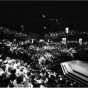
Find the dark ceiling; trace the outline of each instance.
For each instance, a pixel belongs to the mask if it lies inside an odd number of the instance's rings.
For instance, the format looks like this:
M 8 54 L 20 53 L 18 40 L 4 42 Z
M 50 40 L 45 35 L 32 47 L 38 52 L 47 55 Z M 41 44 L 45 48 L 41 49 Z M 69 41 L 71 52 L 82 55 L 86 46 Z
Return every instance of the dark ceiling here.
M 55 18 L 62 19 L 62 20 L 65 24 L 69 24 L 73 29 L 84 30 L 86 31 L 88 27 L 88 12 L 87 14 L 88 8 L 88 3 L 78 2 L 33 2 L 35 1 L 31 2 L 7 2 L 3 1 L 5 2 L 0 2 L 0 24 L 5 24 L 9 25 L 14 24 L 18 25 L 20 24 L 24 24 L 25 30 L 25 31 L 34 32 L 43 32 L 47 30 L 49 31 L 53 31 L 54 29 L 52 26 L 50 30 L 50 26 L 48 29 L 44 30 L 42 28 L 43 24 L 47 25 L 50 19 L 51 19 L 51 20 Z M 46 19 L 42 19 L 41 14 L 44 14 L 42 13 L 46 14 Z M 59 30 L 54 30 L 56 31 L 60 30 L 58 29 Z M 53 23 L 52 21 L 51 23 Z

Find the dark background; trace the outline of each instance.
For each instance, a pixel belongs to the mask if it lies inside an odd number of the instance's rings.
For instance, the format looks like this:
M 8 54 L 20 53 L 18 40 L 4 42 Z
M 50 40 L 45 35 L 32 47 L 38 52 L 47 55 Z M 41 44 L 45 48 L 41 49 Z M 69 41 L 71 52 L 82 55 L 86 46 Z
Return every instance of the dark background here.
M 88 27 L 88 2 L 74 2 L 70 1 L 72 2 L 67 2 L 63 1 L 63 2 L 58 1 L 54 2 L 37 2 L 39 1 L 35 2 L 36 1 L 30 2 L 32 1 L 28 2 L 7 2 L 3 1 L 5 2 L 0 2 L 0 24 L 7 25 L 11 26 L 11 25 L 15 24 L 17 25 L 13 28 L 18 30 L 20 30 L 15 27 L 21 25 L 19 24 L 24 24 L 25 31 L 30 32 L 34 32 L 38 33 L 48 31 L 58 31 L 63 29 L 59 29 L 61 28 L 55 30 L 52 26 L 50 29 L 50 27 L 44 30 L 42 27 L 44 25 L 48 25 L 49 19 L 53 19 L 55 18 L 62 19 L 62 22 L 64 22 L 64 24 L 69 24 L 70 27 L 75 30 L 86 31 L 87 31 Z M 42 19 L 41 14 L 44 14 L 42 13 L 46 14 L 46 18 L 44 19 Z M 52 21 L 51 23 L 53 23 Z

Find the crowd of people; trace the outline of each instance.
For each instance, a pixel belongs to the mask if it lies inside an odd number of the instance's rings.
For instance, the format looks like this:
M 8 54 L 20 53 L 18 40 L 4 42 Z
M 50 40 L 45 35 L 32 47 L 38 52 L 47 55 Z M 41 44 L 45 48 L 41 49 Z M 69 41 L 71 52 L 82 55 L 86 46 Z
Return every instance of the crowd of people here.
M 23 35 L 22 33 L 18 34 L 20 37 L 16 35 L 14 35 L 18 33 L 15 32 L 13 32 L 13 35 L 10 33 L 8 31 L 6 35 L 6 31 L 4 37 L 3 36 L 0 40 L 0 87 L 9 87 L 7 88 L 14 87 L 16 88 L 21 87 L 25 87 L 29 88 L 38 87 L 42 88 L 51 87 L 79 87 L 82 85 L 78 83 L 71 79 L 66 77 L 63 73 L 62 69 L 60 65 L 60 63 L 68 60 L 72 60 L 77 52 L 75 48 L 71 47 L 69 48 L 66 46 L 60 43 L 50 42 L 46 41 L 43 39 L 39 39 L 37 40 L 36 38 L 34 39 L 30 37 L 27 37 L 26 33 L 23 37 Z M 10 39 L 10 35 L 12 35 L 13 37 L 14 38 Z M 4 35 L 4 32 L 3 33 Z M 23 38 L 24 37 L 26 38 Z

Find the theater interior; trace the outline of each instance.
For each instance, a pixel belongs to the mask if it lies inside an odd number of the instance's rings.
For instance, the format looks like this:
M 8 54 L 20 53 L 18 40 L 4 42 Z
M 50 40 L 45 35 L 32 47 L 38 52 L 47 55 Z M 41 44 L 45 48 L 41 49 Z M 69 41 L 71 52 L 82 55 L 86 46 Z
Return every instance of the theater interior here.
M 47 2 L 41 1 L 30 1 L 10 2 L 5 2 L 7 1 L 1 2 L 0 0 L 0 87 L 9 88 L 37 88 L 35 87 L 42 88 L 54 87 L 58 88 L 63 87 L 69 88 L 67 87 L 88 87 L 88 35 L 88 2 L 81 2 L 51 1 L 52 2 L 46 1 Z

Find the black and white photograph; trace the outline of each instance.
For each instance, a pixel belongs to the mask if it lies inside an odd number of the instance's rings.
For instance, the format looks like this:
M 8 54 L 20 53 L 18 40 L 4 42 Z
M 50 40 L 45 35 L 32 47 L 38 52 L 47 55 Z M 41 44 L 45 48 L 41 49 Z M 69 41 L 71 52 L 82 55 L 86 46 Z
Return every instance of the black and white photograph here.
M 88 87 L 88 2 L 86 1 L 58 1 L 60 0 L 44 1 L 40 0 L 40 1 L 35 0 L 31 1 L 15 1 L 11 0 L 13 1 L 0 1 L 0 88 L 67 88 L 71 87 L 72 88 L 77 87 L 81 88 L 82 87 Z

